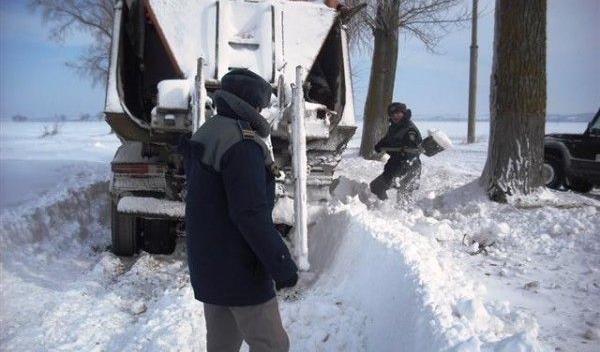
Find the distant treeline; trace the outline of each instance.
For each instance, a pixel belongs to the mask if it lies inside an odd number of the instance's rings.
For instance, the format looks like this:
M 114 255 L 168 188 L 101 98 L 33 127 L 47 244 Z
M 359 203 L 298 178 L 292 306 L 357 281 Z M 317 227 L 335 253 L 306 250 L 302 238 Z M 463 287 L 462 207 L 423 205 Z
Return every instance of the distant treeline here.
M 586 123 L 592 120 L 594 113 L 581 113 L 579 114 L 550 114 L 546 116 L 546 122 L 579 122 Z M 415 119 L 423 121 L 439 121 L 458 122 L 462 122 L 467 121 L 467 117 L 463 115 L 457 115 L 459 114 L 455 115 L 416 115 Z M 483 115 L 476 118 L 477 121 L 483 121 L 481 122 L 489 121 L 489 115 Z
M 12 121 L 19 122 L 24 122 L 28 121 L 33 122 L 53 122 L 76 121 L 96 121 L 104 119 L 104 113 L 98 113 L 94 115 L 87 113 L 85 113 L 78 116 L 73 116 L 69 117 L 63 114 L 51 117 L 37 118 L 31 118 L 25 115 L 19 114 L 13 115 L 11 118 Z M 5 120 L 4 116 L 1 120 Z

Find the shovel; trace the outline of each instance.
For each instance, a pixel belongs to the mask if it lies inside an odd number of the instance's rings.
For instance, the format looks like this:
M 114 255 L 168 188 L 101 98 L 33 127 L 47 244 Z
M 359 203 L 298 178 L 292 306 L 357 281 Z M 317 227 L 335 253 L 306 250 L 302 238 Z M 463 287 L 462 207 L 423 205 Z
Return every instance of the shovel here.
M 428 136 L 424 139 L 419 147 L 415 148 L 401 147 L 383 148 L 380 150 L 387 152 L 402 152 L 416 155 L 420 154 L 424 154 L 429 157 L 433 156 L 443 151 L 452 147 L 452 143 L 448 136 L 444 132 L 437 130 L 428 130 Z

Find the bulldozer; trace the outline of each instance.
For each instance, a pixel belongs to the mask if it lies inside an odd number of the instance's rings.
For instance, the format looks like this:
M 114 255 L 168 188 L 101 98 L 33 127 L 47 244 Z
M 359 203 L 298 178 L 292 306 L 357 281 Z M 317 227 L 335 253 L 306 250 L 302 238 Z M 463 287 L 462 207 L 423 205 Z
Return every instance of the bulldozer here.
M 356 130 L 346 28 L 335 10 L 317 2 L 273 0 L 124 0 L 116 2 L 104 118 L 122 142 L 111 163 L 110 197 L 112 250 L 116 255 L 129 256 L 141 250 L 153 253 L 169 254 L 174 250 L 177 236 L 185 235 L 185 175 L 182 157 L 177 152 L 177 143 L 182 135 L 191 134 L 216 113 L 211 97 L 220 86 L 220 78 L 232 69 L 245 68 L 257 73 L 272 85 L 271 106 L 261 112 L 271 124 L 271 134 L 267 142 L 280 172 L 277 182 L 276 203 L 273 213 L 274 222 L 283 234 L 292 233 L 292 243 L 303 267 L 307 269 L 307 224 L 310 220 L 310 207 L 323 205 L 328 202 L 335 169 L 347 144 Z

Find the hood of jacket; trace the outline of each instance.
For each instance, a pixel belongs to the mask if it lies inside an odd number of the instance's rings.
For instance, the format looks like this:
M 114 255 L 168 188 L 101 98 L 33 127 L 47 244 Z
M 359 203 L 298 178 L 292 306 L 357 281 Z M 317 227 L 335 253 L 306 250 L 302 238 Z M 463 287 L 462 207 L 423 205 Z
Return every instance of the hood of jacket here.
M 250 126 L 260 137 L 265 138 L 270 134 L 271 127 L 267 120 L 254 108 L 244 100 L 233 94 L 223 90 L 216 90 L 213 96 L 213 99 L 219 115 L 248 122 Z

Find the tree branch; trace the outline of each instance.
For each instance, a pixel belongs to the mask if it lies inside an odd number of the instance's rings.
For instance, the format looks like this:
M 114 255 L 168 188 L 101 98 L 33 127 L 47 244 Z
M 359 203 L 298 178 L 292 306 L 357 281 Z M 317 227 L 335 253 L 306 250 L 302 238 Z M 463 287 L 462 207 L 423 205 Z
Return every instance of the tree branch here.
M 113 10 L 114 4 L 113 0 L 29 0 L 29 7 L 31 11 L 40 11 L 44 22 L 50 25 L 50 38 L 58 42 L 64 42 L 71 32 L 78 31 L 89 33 L 93 41 L 89 45 L 86 54 L 82 55 L 77 61 L 65 63 L 83 76 L 89 77 L 94 85 L 100 82 L 105 84 L 107 79 L 108 65 L 114 15 Z

